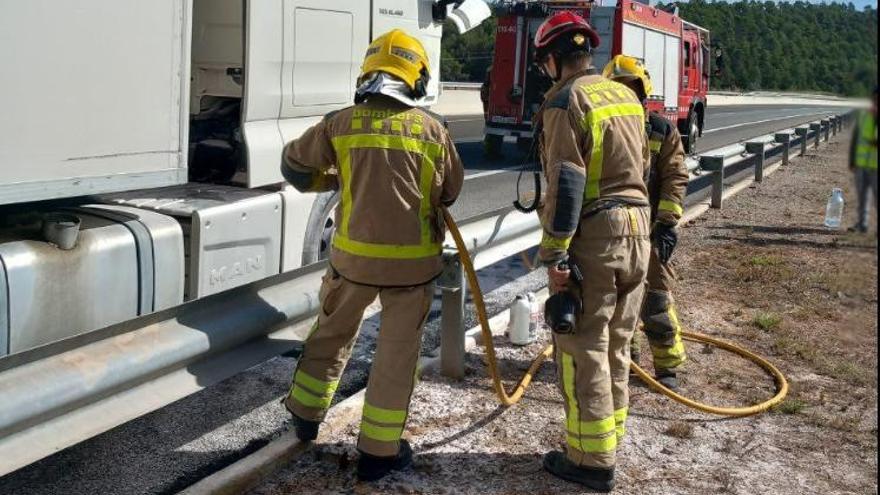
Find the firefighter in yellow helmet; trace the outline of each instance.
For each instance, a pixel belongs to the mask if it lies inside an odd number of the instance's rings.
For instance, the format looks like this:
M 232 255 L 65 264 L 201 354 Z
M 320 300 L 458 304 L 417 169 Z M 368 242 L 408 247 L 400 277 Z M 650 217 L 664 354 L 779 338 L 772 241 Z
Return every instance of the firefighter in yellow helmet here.
M 592 64 L 592 51 L 601 41 L 595 30 L 579 15 L 564 10 L 548 18 L 538 30 L 535 39 L 537 62 L 554 81 L 536 118 L 542 166 L 549 186 L 540 213 L 544 232 L 538 252 L 547 269 L 551 291 L 575 302 L 574 325 L 556 325 L 552 322 L 560 390 L 565 400 L 565 452 L 551 451 L 544 456 L 544 469 L 558 477 L 604 493 L 613 489 L 618 444 L 624 436 L 628 412 L 629 348 L 643 299 L 650 247 L 650 212 L 645 178 L 648 170 L 649 151 L 644 130 L 644 110 L 636 95 L 622 84 L 604 78 Z M 552 316 L 554 306 L 549 303 L 545 314 Z
M 411 394 L 415 384 L 422 331 L 430 310 L 434 293 L 433 281 L 441 273 L 441 249 L 445 235 L 440 207 L 453 204 L 463 184 L 463 167 L 450 136 L 441 118 L 418 106 L 425 96 L 430 74 L 426 51 L 417 39 L 400 30 L 393 30 L 370 43 L 359 77 L 354 106 L 326 115 L 323 120 L 284 147 L 282 169 L 285 179 L 302 192 L 337 190 L 340 200 L 336 213 L 337 228 L 333 236 L 329 267 L 322 281 L 319 317 L 305 343 L 285 405 L 293 415 L 297 436 L 304 441 L 313 440 L 332 400 L 357 335 L 365 308 L 378 297 L 382 305 L 381 325 L 366 392 L 358 445 L 358 478 L 368 481 L 379 479 L 391 471 L 406 468 L 412 461 L 412 449 L 401 437 L 407 420 Z
M 676 227 L 681 217 L 688 180 L 688 174 L 681 137 L 675 126 L 657 112 L 647 112 L 646 128 L 651 156 L 651 165 L 648 186 L 651 209 L 652 233 L 652 248 L 648 273 L 648 289 L 641 315 L 652 353 L 656 376 L 660 382 L 672 389 L 677 389 L 679 384 L 677 374 L 687 358 L 681 336 L 681 329 L 671 293 L 674 287 L 676 275 L 669 261 L 677 243 Z M 642 102 L 646 102 L 653 89 L 649 73 L 638 59 L 623 55 L 616 55 L 606 66 L 603 73 L 606 77 L 624 84 L 634 91 Z M 638 360 L 638 348 L 634 339 L 633 344 L 633 359 Z

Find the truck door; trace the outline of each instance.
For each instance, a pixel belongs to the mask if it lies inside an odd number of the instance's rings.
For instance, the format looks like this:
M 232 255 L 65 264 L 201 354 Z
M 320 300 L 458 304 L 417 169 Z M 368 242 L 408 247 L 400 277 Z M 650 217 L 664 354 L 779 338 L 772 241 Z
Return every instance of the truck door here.
M 352 104 L 355 83 L 361 59 L 369 42 L 370 3 L 360 0 L 248 0 L 246 10 L 246 80 L 243 133 L 248 153 L 248 187 L 256 187 L 281 182 L 279 162 L 283 145 L 298 136 L 326 114 Z

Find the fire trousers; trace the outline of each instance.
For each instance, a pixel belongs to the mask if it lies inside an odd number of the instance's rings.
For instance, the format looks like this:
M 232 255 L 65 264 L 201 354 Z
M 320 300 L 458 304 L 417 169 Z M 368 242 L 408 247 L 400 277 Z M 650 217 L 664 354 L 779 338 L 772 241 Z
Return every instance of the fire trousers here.
M 681 336 L 681 329 L 671 292 L 675 286 L 676 276 L 671 264 L 663 264 L 660 260 L 656 250 L 652 248 L 651 253 L 647 279 L 648 289 L 642 309 L 641 317 L 651 350 L 655 369 L 660 370 L 674 370 L 682 365 L 686 360 L 686 352 Z M 638 347 L 634 339 L 634 350 L 638 353 Z
M 299 418 L 314 421 L 322 421 L 331 403 L 344 368 L 351 354 L 365 310 L 378 296 L 382 306 L 380 330 L 367 386 L 357 449 L 375 456 L 393 456 L 398 453 L 400 440 L 407 420 L 411 395 L 417 379 L 417 364 L 421 346 L 422 331 L 430 309 L 434 291 L 432 284 L 406 288 L 381 288 L 356 284 L 342 278 L 331 268 L 324 277 L 319 295 L 321 307 L 318 319 L 306 341 L 294 375 L 290 391 L 285 403 L 288 409 Z
M 566 452 L 569 459 L 578 465 L 602 468 L 614 467 L 618 442 L 623 438 L 628 410 L 628 387 L 630 356 L 630 343 L 639 318 L 639 311 L 643 298 L 650 248 L 648 207 L 624 207 L 603 211 L 582 221 L 569 249 L 572 260 L 584 275 L 580 288 L 573 283 L 568 289 L 580 296 L 583 303 L 574 334 L 554 335 L 560 388 L 566 404 Z

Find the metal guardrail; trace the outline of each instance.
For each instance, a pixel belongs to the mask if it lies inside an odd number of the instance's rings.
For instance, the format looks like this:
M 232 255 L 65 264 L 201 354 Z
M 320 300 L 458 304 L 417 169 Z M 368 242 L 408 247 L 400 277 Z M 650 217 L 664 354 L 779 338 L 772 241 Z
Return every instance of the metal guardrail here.
M 0 476 L 167 404 L 258 363 L 241 358 L 243 347 L 258 347 L 254 359 L 266 359 L 290 349 L 303 336 L 295 335 L 282 342 L 271 338 L 296 324 L 302 325 L 318 310 L 318 287 L 325 265 L 317 264 L 87 334 L 0 359 Z M 817 147 L 820 139 L 839 132 L 852 118 L 852 112 L 804 126 L 715 150 L 689 162 L 689 167 L 712 171 L 712 207 L 722 207 L 724 178 L 754 165 L 756 180 L 761 181 L 767 160 L 779 156 L 788 164 L 792 147 L 799 144 L 802 156 L 811 138 Z M 537 216 L 506 209 L 485 214 L 460 226 L 478 270 L 537 245 L 542 231 Z M 456 249 L 449 247 L 444 250 L 445 269 L 437 284 L 442 292 L 441 336 L 442 340 L 441 364 L 445 374 L 463 377 L 466 290 L 461 266 Z M 699 191 L 707 184 L 697 187 L 703 176 L 690 181 Z M 449 237 L 444 245 L 454 246 Z

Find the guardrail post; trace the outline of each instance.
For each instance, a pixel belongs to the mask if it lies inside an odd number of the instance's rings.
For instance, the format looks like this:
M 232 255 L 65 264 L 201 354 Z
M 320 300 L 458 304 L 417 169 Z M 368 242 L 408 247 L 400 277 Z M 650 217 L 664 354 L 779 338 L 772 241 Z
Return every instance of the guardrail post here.
M 759 183 L 763 181 L 763 174 L 766 156 L 765 149 L 765 144 L 762 142 L 747 142 L 745 145 L 747 153 L 756 154 L 756 163 L 754 169 L 754 181 Z
M 814 149 L 818 149 L 820 145 L 821 133 L 821 123 L 810 123 L 809 126 L 810 131 L 814 132 Z
M 795 134 L 801 138 L 800 145 L 800 156 L 805 156 L 807 151 L 808 139 L 808 133 L 809 131 L 807 127 L 799 127 L 795 129 Z
M 710 206 L 717 209 L 721 209 L 723 204 L 724 174 L 724 156 L 700 156 L 700 167 L 713 173 L 713 180 Z
M 465 339 L 464 314 L 466 299 L 466 289 L 463 269 L 457 250 L 448 250 L 443 253 L 443 271 L 437 281 L 437 287 L 441 289 L 441 371 L 444 376 L 459 379 L 464 378 Z
M 791 135 L 787 133 L 776 133 L 774 137 L 775 142 L 780 144 L 783 146 L 782 163 L 783 166 L 786 166 L 790 164 L 790 153 Z
M 826 143 L 829 141 L 830 135 L 830 121 L 827 119 L 821 119 L 820 124 L 824 134 L 824 139 Z
M 831 116 L 830 119 L 831 132 L 832 136 L 836 136 L 837 135 L 838 123 L 839 120 L 837 116 Z

